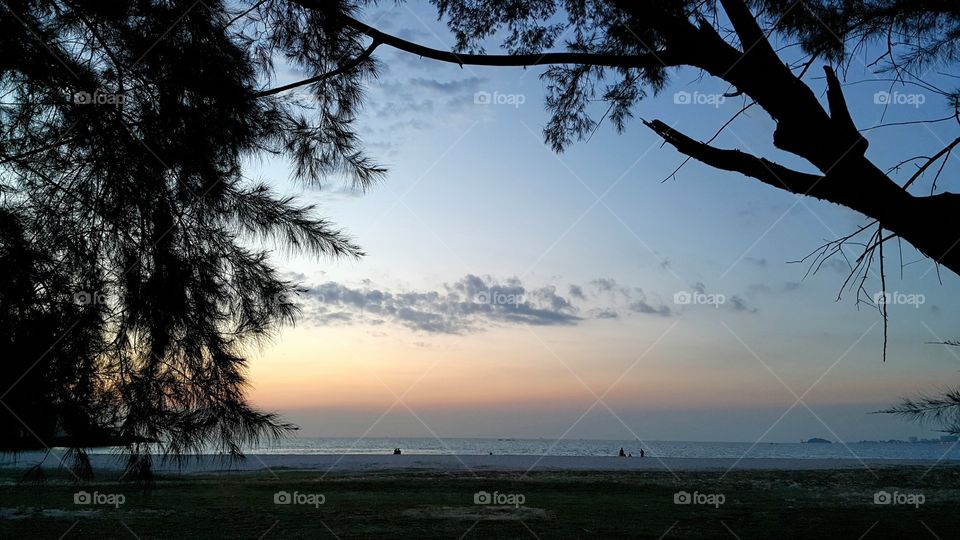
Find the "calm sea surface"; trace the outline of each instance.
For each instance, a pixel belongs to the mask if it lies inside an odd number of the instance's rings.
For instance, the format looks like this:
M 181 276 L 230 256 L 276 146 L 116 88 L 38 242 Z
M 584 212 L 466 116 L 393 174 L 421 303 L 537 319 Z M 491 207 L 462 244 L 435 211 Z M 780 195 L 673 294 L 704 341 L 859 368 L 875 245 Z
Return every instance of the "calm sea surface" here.
M 250 453 L 271 454 L 390 454 L 397 446 L 406 454 L 513 455 L 602 456 L 616 455 L 620 448 L 637 456 L 642 446 L 648 456 L 703 458 L 788 458 L 811 459 L 818 458 L 859 459 L 929 459 L 960 460 L 960 443 L 763 443 L 693 442 L 671 441 L 646 441 L 642 444 L 634 440 L 557 440 L 543 439 L 407 438 L 296 438 L 269 445 L 263 445 L 249 449 Z

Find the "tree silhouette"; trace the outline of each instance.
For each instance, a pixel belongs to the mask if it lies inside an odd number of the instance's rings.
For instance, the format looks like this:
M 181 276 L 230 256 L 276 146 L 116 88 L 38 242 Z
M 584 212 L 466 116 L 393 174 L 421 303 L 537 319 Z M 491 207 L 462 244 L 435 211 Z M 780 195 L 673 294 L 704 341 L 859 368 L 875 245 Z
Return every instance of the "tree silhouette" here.
M 916 193 L 918 179 L 948 157 L 960 139 L 926 159 L 915 175 L 901 185 L 864 156 L 868 143 L 854 125 L 834 68 L 868 42 L 891 43 L 880 59 L 899 77 L 909 78 L 913 65 L 957 59 L 960 10 L 952 0 L 755 0 L 653 0 L 645 2 L 622 0 L 433 0 L 457 39 L 458 51 L 439 51 L 383 32 L 360 21 L 369 0 L 139 1 L 123 3 L 88 0 L 9 0 L 0 7 L 0 84 L 5 98 L 0 103 L 0 260 L 8 273 L 0 288 L 0 335 L 6 359 L 0 378 L 0 423 L 5 449 L 123 444 L 131 451 L 129 473 L 147 476 L 155 441 L 170 456 L 211 449 L 239 455 L 242 444 L 292 428 L 272 414 L 252 409 L 244 398 L 245 357 L 283 324 L 294 322 L 296 285 L 283 279 L 269 261 L 269 245 L 315 255 L 360 256 L 359 247 L 310 208 L 244 176 L 244 163 L 266 155 L 289 159 L 296 179 L 313 186 L 343 176 L 363 190 L 385 172 L 365 155 L 353 127 L 366 81 L 377 75 L 376 49 L 384 45 L 441 62 L 498 66 L 546 66 L 547 104 L 553 115 L 543 130 L 546 141 L 558 152 L 597 128 L 587 106 L 597 99 L 608 102 L 606 117 L 621 131 L 641 99 L 666 87 L 671 69 L 691 66 L 723 81 L 775 119 L 774 145 L 809 162 L 816 173 L 796 170 L 738 150 L 716 148 L 655 119 L 645 124 L 683 154 L 713 167 L 744 174 L 776 188 L 841 204 L 872 218 L 869 241 L 853 272 L 869 267 L 890 238 L 903 238 L 938 263 L 960 274 L 959 195 L 941 191 L 934 175 L 928 195 Z M 767 36 L 774 32 L 798 42 L 806 57 L 789 66 L 781 60 Z M 818 61 L 825 63 L 827 103 L 824 107 L 801 77 Z M 304 81 L 280 86 L 270 85 L 277 60 L 310 75 Z M 829 244 L 815 255 L 814 264 L 843 250 L 853 235 Z M 504 32 L 504 54 L 484 54 L 483 41 Z M 572 36 L 563 51 L 556 51 L 561 36 Z M 956 113 L 958 95 L 947 95 Z
M 21 450 L 59 445 L 80 449 L 91 446 L 117 443 L 130 449 L 129 476 L 149 476 L 152 452 L 178 457 L 197 451 L 218 451 L 240 456 L 242 444 L 293 429 L 273 414 L 252 409 L 244 397 L 246 356 L 282 324 L 294 322 L 296 285 L 282 278 L 270 262 L 268 246 L 319 256 L 361 256 L 358 246 L 311 209 L 243 175 L 244 161 L 268 154 L 290 159 L 296 179 L 314 186 L 333 176 L 348 177 L 359 188 L 366 188 L 384 172 L 361 153 L 350 125 L 359 96 L 358 84 L 373 71 L 369 61 L 325 87 L 318 113 L 304 114 L 305 99 L 256 95 L 275 55 L 285 55 L 317 71 L 328 71 L 328 58 L 350 50 L 302 36 L 292 18 L 259 37 L 256 46 L 233 28 L 237 15 L 222 2 L 9 1 L 0 10 L 0 82 L 5 97 L 0 105 L 0 265 L 6 274 L 0 282 L 0 339 L 5 364 L 0 372 L 0 438 L 3 450 Z

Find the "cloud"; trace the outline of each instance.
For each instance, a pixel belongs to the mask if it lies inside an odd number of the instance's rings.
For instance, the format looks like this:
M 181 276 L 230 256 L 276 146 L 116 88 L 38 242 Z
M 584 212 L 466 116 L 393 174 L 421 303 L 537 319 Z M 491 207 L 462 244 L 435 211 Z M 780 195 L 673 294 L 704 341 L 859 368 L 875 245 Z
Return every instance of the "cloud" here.
M 727 303 L 733 311 L 747 312 L 751 313 L 755 313 L 758 311 L 757 308 L 753 308 L 749 307 L 744 299 L 738 296 L 734 295 L 729 299 Z
M 800 289 L 803 285 L 799 282 L 784 282 L 783 284 L 774 287 L 763 283 L 753 283 L 747 286 L 746 295 L 752 297 L 763 295 L 770 295 L 794 292 Z
M 591 317 L 598 319 L 619 319 L 619 314 L 616 310 L 608 308 L 598 308 L 590 311 L 589 313 Z
M 639 300 L 630 304 L 630 310 L 639 313 L 659 315 L 666 317 L 671 315 L 671 310 L 668 306 L 662 305 L 655 307 L 642 300 Z
M 440 125 L 470 121 L 473 117 L 468 113 L 474 105 L 474 94 L 483 87 L 486 79 L 479 77 L 463 77 L 450 80 L 442 80 L 431 77 L 407 77 L 388 80 L 379 80 L 370 86 L 366 112 L 359 122 L 360 130 L 368 146 L 375 148 L 390 156 L 397 155 L 403 144 L 396 143 L 416 132 L 432 130 Z
M 605 292 L 614 290 L 617 286 L 616 281 L 612 279 L 606 278 L 599 278 L 588 282 L 597 289 L 596 290 Z
M 673 310 L 661 302 L 655 302 L 650 300 L 641 288 L 632 288 L 620 285 L 617 281 L 611 278 L 598 278 L 588 282 L 589 288 L 592 292 L 591 299 L 607 302 L 613 302 L 613 306 L 603 306 L 596 308 L 589 313 L 596 318 L 603 319 L 613 319 L 620 318 L 622 312 L 668 317 L 673 314 Z
M 586 298 L 582 287 L 578 285 L 569 285 L 569 292 L 570 296 L 581 300 L 585 300 Z
M 416 88 L 432 91 L 436 93 L 455 97 L 467 94 L 471 95 L 487 80 L 479 77 L 469 77 L 469 78 L 450 81 L 439 81 L 435 79 L 419 78 L 413 78 L 409 79 L 407 84 Z
M 487 327 L 498 325 L 522 325 L 545 326 L 576 324 L 583 319 L 575 313 L 579 310 L 567 299 L 557 294 L 555 287 L 527 288 L 516 277 L 500 282 L 492 278 L 468 275 L 452 284 L 444 284 L 442 291 L 392 291 L 372 287 L 369 283 L 361 288 L 356 288 L 332 281 L 309 287 L 303 297 L 306 319 L 318 325 L 353 324 L 377 322 L 389 322 L 426 333 L 463 334 L 482 330 Z
M 566 295 L 560 294 L 554 285 L 532 286 L 515 277 L 503 279 L 469 274 L 456 281 L 442 284 L 437 290 L 393 290 L 376 286 L 368 280 L 362 280 L 357 287 L 332 281 L 305 287 L 301 299 L 305 320 L 319 326 L 338 325 L 398 325 L 415 331 L 436 334 L 467 334 L 498 326 L 576 326 L 587 319 L 614 320 L 633 315 L 665 317 L 673 316 L 675 311 L 661 301 L 649 298 L 641 288 L 623 286 L 610 278 L 598 278 L 585 285 L 569 284 Z
M 749 305 L 743 297 L 736 295 L 729 296 L 725 294 L 708 292 L 706 285 L 700 281 L 691 285 L 690 291 L 677 291 L 674 296 L 674 303 L 687 308 L 696 307 L 711 307 L 717 309 L 724 309 L 738 312 L 757 313 L 758 309 Z M 772 292 L 771 288 L 764 284 L 751 284 L 747 290 L 747 295 L 754 295 Z
M 643 290 L 638 288 L 636 291 L 637 298 L 629 304 L 630 311 L 638 313 L 668 317 L 673 313 L 670 307 L 662 304 L 656 305 L 649 303 L 646 295 Z

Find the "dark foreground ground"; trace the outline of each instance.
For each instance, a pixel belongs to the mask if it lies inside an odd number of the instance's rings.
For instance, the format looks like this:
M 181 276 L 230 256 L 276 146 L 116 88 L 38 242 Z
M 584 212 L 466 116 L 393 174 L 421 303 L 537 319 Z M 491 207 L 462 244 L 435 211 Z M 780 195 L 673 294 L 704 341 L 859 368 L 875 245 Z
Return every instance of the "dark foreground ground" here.
M 67 473 L 49 473 L 45 485 L 18 485 L 12 472 L 0 472 L 0 538 L 125 538 L 129 539 L 248 538 L 348 538 L 371 537 L 402 538 L 837 538 L 917 538 L 944 539 L 960 537 L 960 466 L 940 466 L 929 471 L 925 468 L 825 471 L 738 471 L 721 478 L 722 472 L 647 472 L 611 473 L 589 472 L 488 473 L 390 472 L 326 475 L 313 471 L 284 471 L 160 477 L 151 493 L 106 477 L 88 484 L 75 484 Z M 691 504 L 677 504 L 674 498 L 693 500 Z M 485 491 L 494 502 L 484 505 L 484 495 Z M 877 505 L 875 497 L 894 502 Z

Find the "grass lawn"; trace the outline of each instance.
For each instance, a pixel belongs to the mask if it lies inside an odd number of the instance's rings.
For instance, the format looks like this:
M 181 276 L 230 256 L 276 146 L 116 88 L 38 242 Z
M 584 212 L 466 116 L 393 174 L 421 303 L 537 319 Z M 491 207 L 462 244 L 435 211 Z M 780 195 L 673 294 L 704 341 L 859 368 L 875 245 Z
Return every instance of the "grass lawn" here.
M 960 466 L 939 466 L 928 473 L 925 468 L 860 470 L 828 471 L 758 471 L 729 473 L 724 479 L 717 472 L 678 472 L 679 480 L 664 472 L 597 473 L 593 472 L 533 473 L 525 477 L 515 473 L 382 472 L 363 474 L 329 474 L 299 471 L 162 476 L 149 494 L 109 477 L 77 485 L 66 472 L 49 472 L 45 485 L 18 485 L 11 471 L 0 473 L 0 538 L 164 538 L 345 538 L 368 537 L 409 538 L 815 538 L 957 538 L 960 534 Z M 873 495 L 881 489 L 897 497 L 897 504 L 875 505 Z M 82 489 L 102 504 L 74 504 L 74 495 Z M 684 490 L 703 504 L 674 504 L 675 494 Z M 494 504 L 474 504 L 475 492 L 497 493 Z M 282 490 L 302 504 L 274 504 L 275 494 Z

